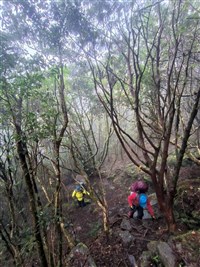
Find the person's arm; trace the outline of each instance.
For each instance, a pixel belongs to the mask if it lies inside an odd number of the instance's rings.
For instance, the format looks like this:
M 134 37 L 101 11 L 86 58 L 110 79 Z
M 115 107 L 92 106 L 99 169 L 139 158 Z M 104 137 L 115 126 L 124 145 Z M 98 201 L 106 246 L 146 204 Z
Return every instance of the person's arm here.
M 128 202 L 130 207 L 132 207 L 135 203 L 134 204 L 136 197 L 136 193 L 132 193 L 132 194 L 128 196 Z
M 90 193 L 84 189 L 83 192 L 84 195 L 87 195 L 85 194 L 90 195 Z
M 76 194 L 76 190 L 74 190 L 72 194 L 73 199 L 74 198 Z
M 156 219 L 155 218 L 154 211 L 149 199 L 147 201 L 147 209 L 152 218 Z

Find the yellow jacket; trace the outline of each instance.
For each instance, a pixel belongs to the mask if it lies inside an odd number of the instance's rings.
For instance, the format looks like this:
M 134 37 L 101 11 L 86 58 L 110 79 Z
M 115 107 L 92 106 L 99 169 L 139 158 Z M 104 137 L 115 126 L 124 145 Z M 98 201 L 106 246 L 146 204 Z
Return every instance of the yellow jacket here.
M 75 197 L 76 197 L 78 201 L 82 201 L 84 197 L 85 194 L 88 194 L 89 196 L 89 192 L 85 191 L 87 190 L 79 191 L 74 190 L 72 194 L 73 199 Z

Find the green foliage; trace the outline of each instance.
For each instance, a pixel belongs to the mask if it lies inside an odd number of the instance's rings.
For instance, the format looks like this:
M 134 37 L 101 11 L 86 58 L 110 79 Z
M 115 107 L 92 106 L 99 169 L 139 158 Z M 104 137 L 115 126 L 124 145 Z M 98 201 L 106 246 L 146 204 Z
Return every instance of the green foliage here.
M 10 42 L 11 36 L 8 34 L 1 31 L 0 34 L 1 38 L 0 39 L 0 59 L 1 57 L 0 64 L 0 75 L 2 79 L 2 75 L 3 75 L 9 70 L 14 68 L 18 57 L 17 53 L 12 53 L 12 50 L 16 49 L 10 44 Z
M 158 171 L 166 148 L 167 130 L 170 129 L 169 122 L 170 107 L 174 107 L 175 112 L 170 141 L 177 135 L 180 143 L 198 87 L 199 13 L 197 1 L 142 1 L 138 7 L 137 1 L 67 1 L 19 0 L 17 1 L 1 1 L 1 15 L 2 26 L 0 42 L 0 125 L 1 158 L 6 164 L 11 161 L 10 172 L 13 191 L 12 200 L 17 203 L 14 209 L 19 219 L 16 223 L 23 226 L 16 238 L 20 239 L 23 258 L 29 258 L 35 251 L 36 242 L 29 224 L 24 223 L 31 213 L 23 202 L 27 198 L 23 178 L 18 168 L 19 164 L 14 143 L 21 140 L 27 144 L 29 158 L 25 159 L 34 166 L 31 172 L 38 173 L 34 178 L 39 187 L 39 196 L 42 196 L 42 208 L 39 214 L 39 226 L 50 228 L 57 218 L 52 215 L 54 206 L 45 199 L 40 187 L 46 188 L 48 183 L 44 179 L 40 184 L 37 180 L 37 175 L 42 176 L 40 167 L 43 163 L 47 169 L 51 169 L 50 163 L 37 162 L 41 152 L 54 161 L 61 159 L 65 160 L 65 167 L 84 171 L 89 175 L 94 173 L 96 167 L 101 165 L 104 152 L 105 139 L 109 138 L 110 122 L 105 115 L 105 109 L 95 93 L 95 86 L 110 116 L 110 102 L 112 92 L 115 123 L 119 123 L 118 133 L 128 132 L 134 141 L 130 148 L 130 153 L 136 145 L 138 150 L 133 157 L 150 169 L 153 164 L 147 164 L 141 153 L 143 145 L 138 138 L 134 114 L 136 106 L 135 97 L 138 92 L 139 115 L 144 131 L 143 138 L 149 137 L 143 141 L 148 146 L 144 150 L 153 162 L 155 154 L 160 149 L 155 170 Z M 195 202 L 187 196 L 189 189 L 179 189 L 176 204 L 184 214 L 177 214 L 178 218 L 191 227 L 198 226 L 199 212 L 196 208 L 196 192 L 189 192 L 195 195 Z M 64 97 L 67 104 L 68 126 L 63 138 L 62 155 L 55 159 L 51 149 L 57 140 L 64 121 L 59 94 L 64 81 Z M 116 175 L 125 186 L 143 174 L 139 168 L 135 170 L 130 164 L 124 172 Z M 166 165 L 175 169 L 177 163 L 177 157 L 173 153 L 168 156 Z M 2 202 L 6 207 L 10 204 L 5 196 L 5 185 L 1 179 L 0 188 L 3 193 Z M 100 228 L 99 223 L 92 226 L 90 236 L 96 236 Z M 48 188 L 48 194 L 53 195 L 55 191 L 56 178 Z M 21 135 L 15 133 L 13 122 L 23 130 Z M 176 133 L 175 117 L 182 120 Z M 4 137 L 10 136 L 11 147 L 7 146 Z M 128 135 L 123 135 L 126 147 L 130 140 Z M 187 166 L 191 163 L 185 157 L 182 166 Z M 157 255 L 153 259 L 155 264 L 160 264 Z M 195 142 L 190 146 L 195 147 L 197 138 L 193 138 L 189 140 Z M 95 84 L 90 70 L 92 69 L 96 78 Z M 13 153 L 5 155 L 5 148 Z M 151 147 L 150 140 L 156 146 Z M 170 68 L 174 64 L 171 75 Z M 12 216 L 10 212 L 6 220 Z M 117 145 L 114 139 L 113 146 Z M 197 133 L 196 128 L 192 133 Z M 193 211 L 187 212 L 192 207 Z
M 171 168 L 172 166 L 172 168 L 176 166 L 177 161 L 176 156 L 175 154 L 170 154 L 170 156 L 168 156 L 168 163 Z
M 29 256 L 34 254 L 36 243 L 35 239 L 32 234 L 31 229 L 26 226 L 26 228 L 25 226 L 22 234 L 21 232 L 21 240 L 20 244 L 22 248 L 21 251 L 22 255 L 25 257 Z
M 150 260 L 152 262 L 150 263 L 154 265 L 153 266 L 163 267 L 165 265 L 163 265 L 159 256 L 160 255 L 156 255 L 152 256 Z
M 199 218 L 200 214 L 199 209 L 199 202 L 198 200 L 200 196 L 200 192 L 199 189 L 200 185 L 198 179 L 185 179 L 187 180 L 181 182 L 178 187 L 177 190 L 177 195 L 175 201 L 175 211 L 176 216 L 181 222 L 185 224 L 191 229 L 198 229 L 200 225 L 199 222 Z

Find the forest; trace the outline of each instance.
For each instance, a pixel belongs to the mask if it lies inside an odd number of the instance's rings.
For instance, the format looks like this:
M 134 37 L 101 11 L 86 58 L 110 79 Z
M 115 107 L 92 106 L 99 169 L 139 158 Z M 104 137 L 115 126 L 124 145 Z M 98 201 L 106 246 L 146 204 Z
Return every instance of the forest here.
M 150 267 L 200 267 L 200 61 L 200 0 L 0 0 L 0 7 L 0 204 L 0 267 Z M 150 216 L 145 209 L 143 219 L 129 218 L 128 213 L 130 208 L 127 199 L 130 194 L 130 186 L 137 180 L 144 181 L 150 186 L 147 194 L 156 216 Z M 85 193 L 85 206 L 79 206 L 72 192 L 80 186 Z

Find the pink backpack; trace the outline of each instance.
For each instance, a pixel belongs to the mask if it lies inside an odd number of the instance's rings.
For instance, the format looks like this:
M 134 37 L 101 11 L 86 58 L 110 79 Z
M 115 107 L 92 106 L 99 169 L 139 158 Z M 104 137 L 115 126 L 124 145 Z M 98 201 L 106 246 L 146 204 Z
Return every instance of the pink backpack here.
M 137 181 L 135 182 L 131 185 L 130 190 L 133 192 L 142 191 L 144 193 L 148 191 L 148 184 L 146 182 L 142 181 Z

